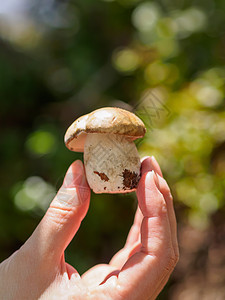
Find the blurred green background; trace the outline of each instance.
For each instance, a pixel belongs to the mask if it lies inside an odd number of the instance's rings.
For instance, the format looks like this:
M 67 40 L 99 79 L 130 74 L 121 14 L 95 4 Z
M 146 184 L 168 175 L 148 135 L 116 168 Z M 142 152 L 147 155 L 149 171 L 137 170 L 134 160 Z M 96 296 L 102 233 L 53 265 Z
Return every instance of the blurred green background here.
M 141 155 L 154 155 L 160 164 L 174 196 L 178 227 L 181 258 L 170 280 L 158 299 L 190 300 L 205 299 L 225 300 L 225 113 L 224 90 L 225 68 L 225 2 L 221 0 L 166 0 L 152 1 L 130 0 L 85 0 L 69 1 L 43 0 L 39 1 L 9 0 L 0 3 L 0 179 L 0 260 L 5 259 L 23 244 L 36 227 L 62 182 L 67 168 L 76 159 L 82 159 L 82 153 L 71 153 L 64 145 L 64 133 L 74 119 L 97 108 L 105 106 L 118 106 L 133 111 L 145 122 L 147 129 L 146 137 L 136 143 Z M 82 273 L 96 263 L 108 262 L 112 255 L 122 247 L 132 222 L 136 206 L 136 198 L 134 193 L 127 195 L 93 195 L 89 211 L 78 233 L 66 251 L 66 259 Z

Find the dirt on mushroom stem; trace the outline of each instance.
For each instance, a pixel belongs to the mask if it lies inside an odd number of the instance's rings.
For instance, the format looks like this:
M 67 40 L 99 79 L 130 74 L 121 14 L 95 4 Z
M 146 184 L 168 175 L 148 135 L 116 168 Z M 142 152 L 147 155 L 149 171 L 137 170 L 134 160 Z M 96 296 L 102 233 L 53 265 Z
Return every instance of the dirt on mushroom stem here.
M 132 189 L 136 188 L 140 179 L 140 175 L 134 172 L 132 172 L 127 169 L 125 169 L 123 173 L 123 183 L 124 187 L 129 188 L 127 189 Z

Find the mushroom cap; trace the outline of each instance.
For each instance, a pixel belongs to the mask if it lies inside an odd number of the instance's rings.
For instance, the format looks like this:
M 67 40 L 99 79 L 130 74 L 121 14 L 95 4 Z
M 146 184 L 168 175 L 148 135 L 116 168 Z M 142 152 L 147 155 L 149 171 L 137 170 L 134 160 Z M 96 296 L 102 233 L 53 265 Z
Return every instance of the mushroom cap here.
M 134 114 L 126 110 L 120 108 L 114 107 L 105 107 L 96 110 L 90 113 L 80 117 L 72 123 L 70 127 L 66 131 L 64 140 L 66 145 L 68 149 L 77 152 L 84 152 L 84 146 L 87 134 L 92 133 L 101 133 L 116 134 L 126 136 L 130 140 L 134 140 L 142 137 L 145 135 L 146 129 L 144 123 Z

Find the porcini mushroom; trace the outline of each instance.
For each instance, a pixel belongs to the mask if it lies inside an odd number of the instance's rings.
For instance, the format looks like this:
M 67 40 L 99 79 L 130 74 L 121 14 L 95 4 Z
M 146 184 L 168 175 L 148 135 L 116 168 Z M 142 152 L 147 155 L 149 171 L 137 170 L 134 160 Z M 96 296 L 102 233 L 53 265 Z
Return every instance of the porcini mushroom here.
M 98 109 L 75 120 L 67 130 L 65 136 L 65 143 L 68 149 L 78 152 L 84 152 L 84 163 L 87 180 L 91 189 L 96 193 L 118 193 L 131 192 L 136 189 L 140 176 L 140 168 L 141 164 L 140 159 L 134 140 L 145 135 L 146 129 L 142 121 L 134 114 L 126 110 L 114 107 L 107 107 Z

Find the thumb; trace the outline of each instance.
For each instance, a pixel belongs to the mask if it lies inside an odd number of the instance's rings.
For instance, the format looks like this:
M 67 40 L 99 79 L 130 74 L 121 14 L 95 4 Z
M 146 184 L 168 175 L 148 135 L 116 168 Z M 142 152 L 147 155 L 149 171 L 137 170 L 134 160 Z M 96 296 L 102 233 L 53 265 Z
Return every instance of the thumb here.
M 82 162 L 77 159 L 69 168 L 64 179 L 63 185 L 62 185 L 42 220 L 32 235 L 29 241 L 28 241 L 34 249 L 36 255 L 41 259 L 52 257 L 54 259 L 60 259 L 64 251 L 76 233 L 80 226 L 80 224 L 87 212 L 90 200 L 90 189 L 87 183 Z

